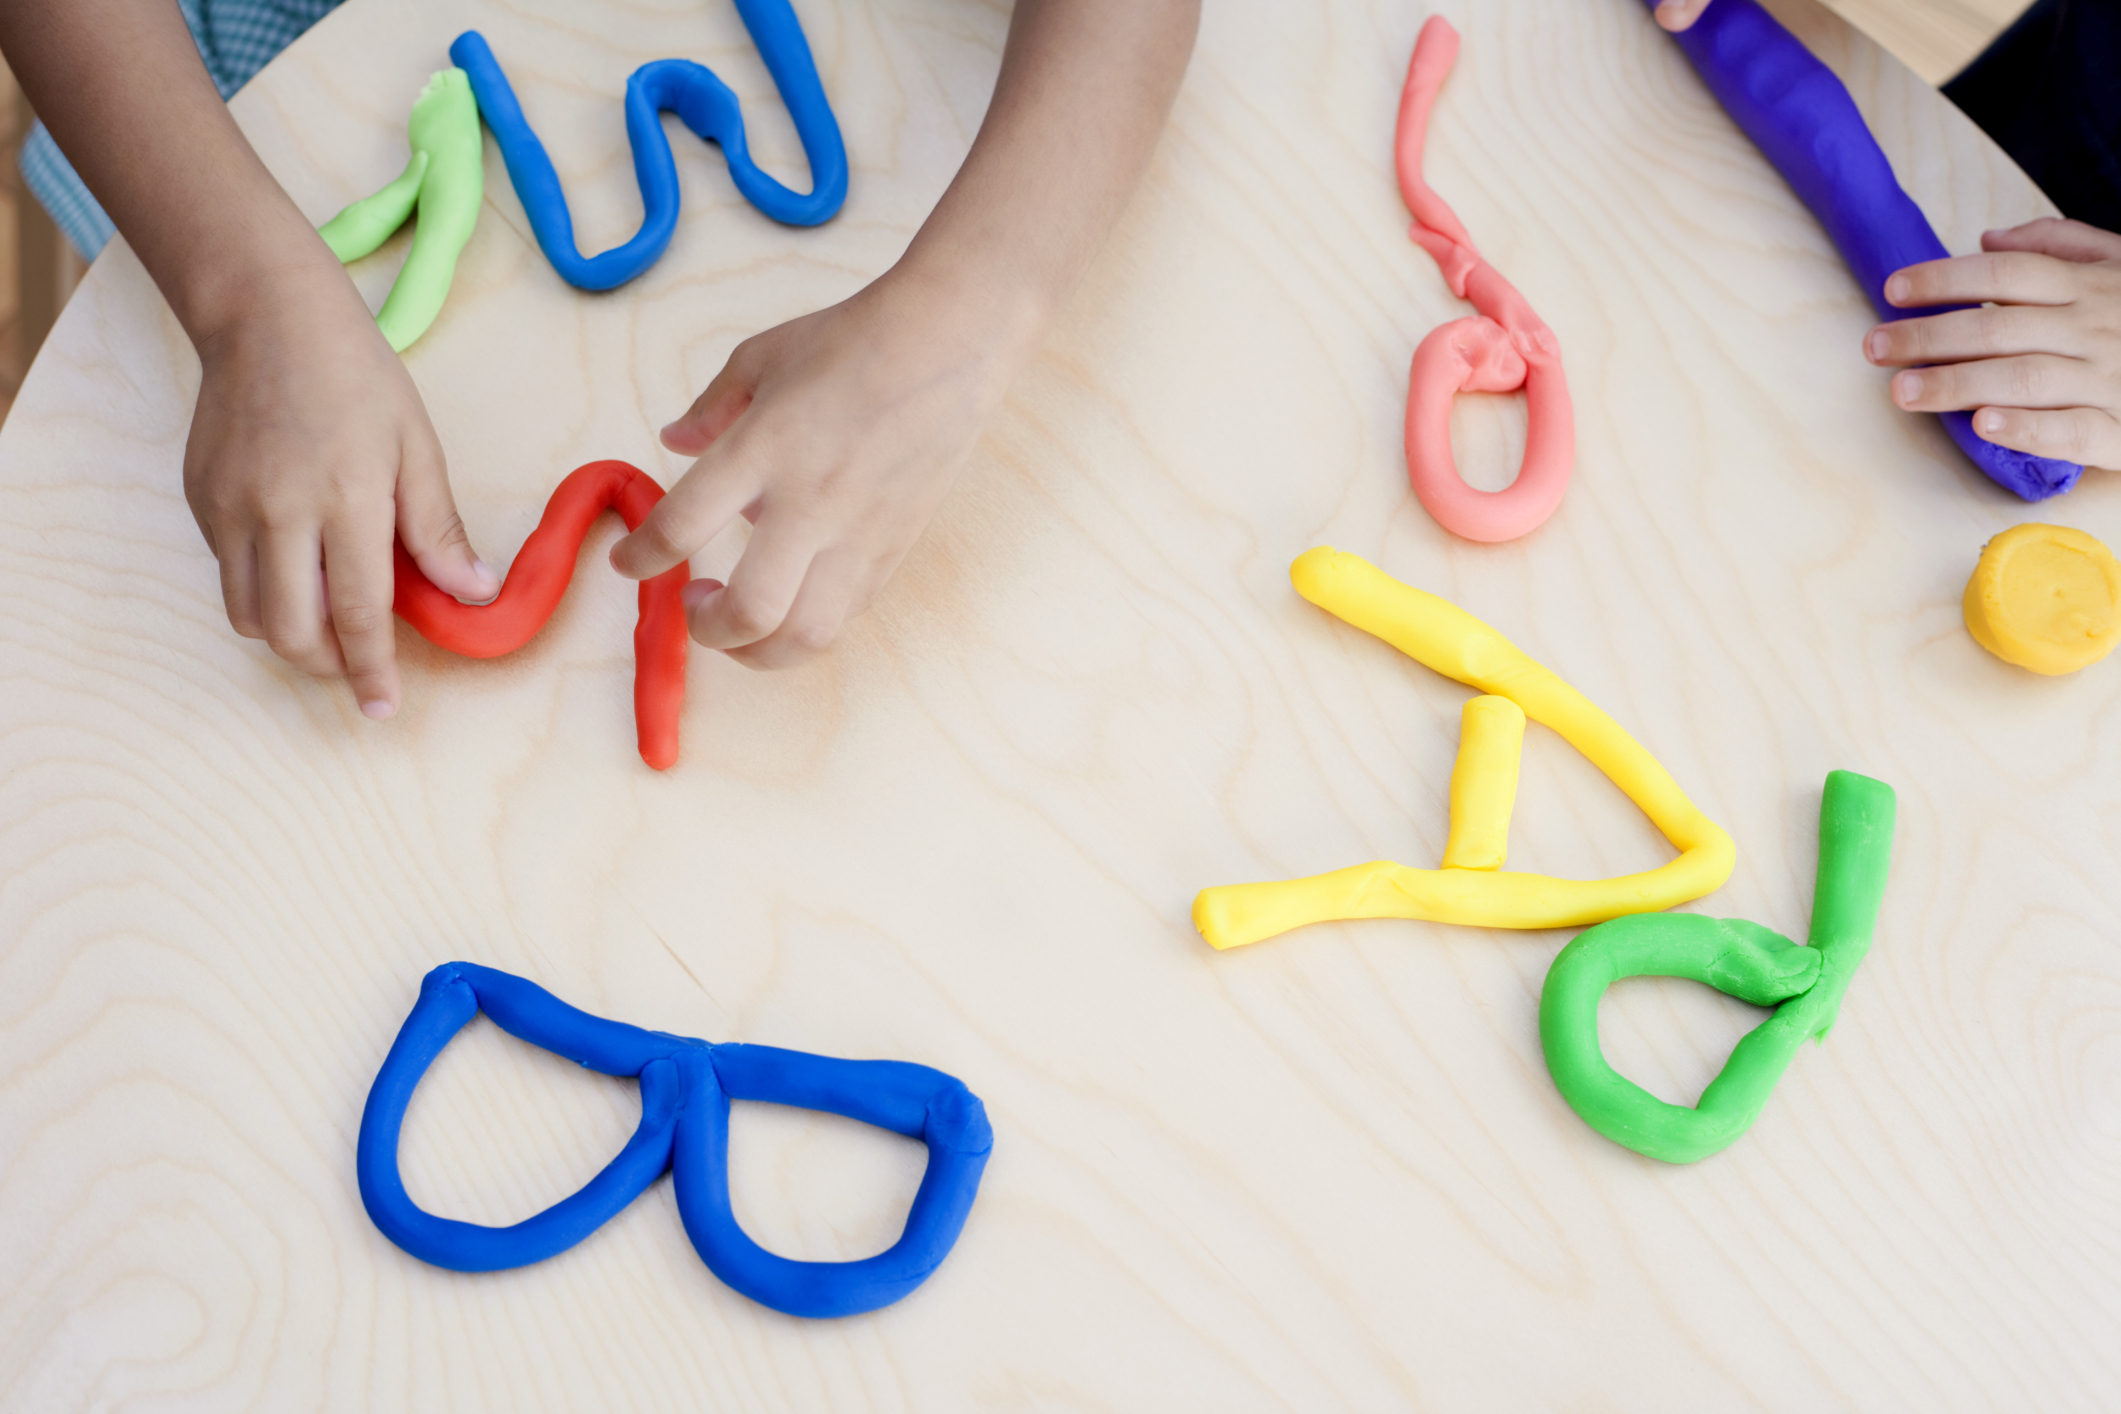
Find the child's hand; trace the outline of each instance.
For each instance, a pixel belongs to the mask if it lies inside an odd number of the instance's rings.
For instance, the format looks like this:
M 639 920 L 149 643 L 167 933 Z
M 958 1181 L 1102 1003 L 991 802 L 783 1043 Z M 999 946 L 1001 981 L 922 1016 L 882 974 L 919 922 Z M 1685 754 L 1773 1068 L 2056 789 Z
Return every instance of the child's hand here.
M 2041 219 L 2013 229 L 1984 234 L 1982 254 L 1908 266 L 1887 279 L 1885 297 L 1898 308 L 1982 302 L 1987 307 L 1881 324 L 1866 337 L 1865 353 L 1879 365 L 1927 365 L 1894 375 L 1891 394 L 1898 405 L 1912 411 L 1975 410 L 1974 430 L 1992 442 L 2020 451 L 2108 468 L 2121 468 L 2121 236 L 2075 221 Z
M 202 379 L 184 462 L 185 495 L 219 566 L 228 617 L 239 635 L 264 639 L 281 658 L 319 677 L 347 676 L 364 713 L 375 719 L 390 716 L 399 699 L 393 618 L 393 535 L 400 536 L 430 580 L 461 599 L 483 602 L 499 591 L 498 579 L 473 556 L 453 501 L 439 444 L 412 381 L 342 274 L 326 269 L 327 278 L 287 281 L 238 319 L 200 340 Z
M 755 668 L 785 667 L 818 653 L 871 601 L 915 541 L 963 466 L 1028 350 L 1037 322 L 1025 317 L 1012 328 L 987 309 L 895 271 L 839 305 L 793 320 L 743 342 L 688 412 L 661 433 L 669 450 L 702 455 L 639 529 L 615 544 L 610 559 L 622 575 L 643 580 L 689 558 L 741 513 L 756 526 L 726 587 L 714 580 L 695 580 L 685 592 L 692 637 Z
M 1146 163 L 1185 66 L 1198 18 L 1197 0 L 1017 0 L 992 102 L 964 165 L 897 265 L 851 299 L 746 340 L 685 416 L 663 431 L 665 446 L 700 459 L 610 558 L 621 574 L 643 580 L 689 558 L 739 514 L 756 527 L 727 585 L 700 579 L 686 588 L 691 636 L 754 667 L 782 667 L 816 654 L 871 600 L 924 528 L 1044 327 L 1080 275 Z

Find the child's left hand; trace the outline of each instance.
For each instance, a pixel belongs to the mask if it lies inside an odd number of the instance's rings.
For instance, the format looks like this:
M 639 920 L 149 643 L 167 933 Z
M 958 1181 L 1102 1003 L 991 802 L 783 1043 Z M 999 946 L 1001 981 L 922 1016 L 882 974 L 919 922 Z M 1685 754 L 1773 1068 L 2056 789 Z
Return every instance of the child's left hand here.
M 1892 378 L 1892 399 L 1910 412 L 1974 411 L 1974 430 L 1990 441 L 2019 451 L 2105 468 L 2121 468 L 2121 236 L 2080 222 L 2047 218 L 1982 236 L 1984 254 L 1920 263 L 1897 272 L 1886 281 L 1885 297 L 1898 308 L 1977 303 L 1984 306 L 1882 324 L 1866 335 L 1865 353 L 1875 365 L 1909 367 Z

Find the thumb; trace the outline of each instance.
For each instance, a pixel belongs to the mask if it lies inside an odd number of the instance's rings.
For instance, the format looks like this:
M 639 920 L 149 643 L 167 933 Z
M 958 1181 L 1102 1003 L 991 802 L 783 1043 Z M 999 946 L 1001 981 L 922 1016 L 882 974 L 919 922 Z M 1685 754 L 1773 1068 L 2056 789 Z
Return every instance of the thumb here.
M 662 429 L 661 441 L 668 450 L 682 455 L 699 456 L 735 422 L 751 404 L 756 386 L 756 359 L 749 341 L 737 347 L 723 368 L 683 415 Z
M 2091 263 L 2121 258 L 2121 236 L 2083 222 L 2056 218 L 2041 218 L 2009 229 L 1988 231 L 1982 236 L 1982 249 L 1989 252 L 2014 251 L 2033 252 L 2076 263 Z
M 445 460 L 438 444 L 408 446 L 401 462 L 396 496 L 398 537 L 425 577 L 438 588 L 465 603 L 484 604 L 495 598 L 501 589 L 501 578 L 474 554 L 449 486 Z

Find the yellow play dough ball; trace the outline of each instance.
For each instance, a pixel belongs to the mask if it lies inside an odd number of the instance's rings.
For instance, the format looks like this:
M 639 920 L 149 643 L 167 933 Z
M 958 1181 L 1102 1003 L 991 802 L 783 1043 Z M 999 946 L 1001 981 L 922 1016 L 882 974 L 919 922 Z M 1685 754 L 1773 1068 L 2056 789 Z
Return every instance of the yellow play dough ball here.
M 1969 632 L 1987 651 L 2008 662 L 2048 676 L 2071 673 L 2102 660 L 2121 640 L 2121 564 L 2104 544 L 2085 533 L 2065 527 L 2034 523 L 2017 526 L 1991 539 L 1964 591 L 1963 612 Z

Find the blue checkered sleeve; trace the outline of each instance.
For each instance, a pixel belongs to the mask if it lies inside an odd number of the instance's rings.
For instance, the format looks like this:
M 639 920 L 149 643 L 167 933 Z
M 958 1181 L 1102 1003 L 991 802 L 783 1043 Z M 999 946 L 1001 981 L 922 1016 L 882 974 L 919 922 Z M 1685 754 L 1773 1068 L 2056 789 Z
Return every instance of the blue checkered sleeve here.
M 341 0 L 176 0 L 197 42 L 206 67 L 224 98 L 237 90 Z M 25 183 L 83 258 L 93 260 L 116 230 L 42 123 L 38 122 L 22 146 L 18 161 Z

